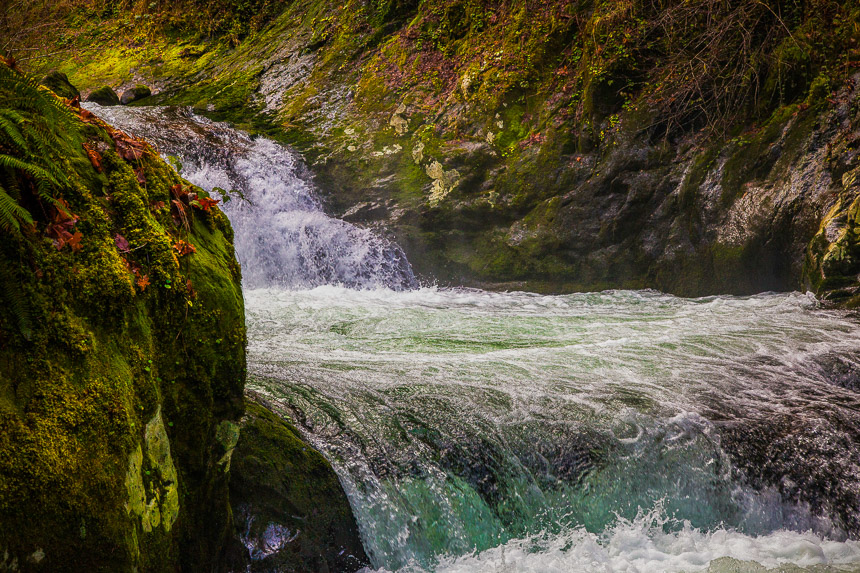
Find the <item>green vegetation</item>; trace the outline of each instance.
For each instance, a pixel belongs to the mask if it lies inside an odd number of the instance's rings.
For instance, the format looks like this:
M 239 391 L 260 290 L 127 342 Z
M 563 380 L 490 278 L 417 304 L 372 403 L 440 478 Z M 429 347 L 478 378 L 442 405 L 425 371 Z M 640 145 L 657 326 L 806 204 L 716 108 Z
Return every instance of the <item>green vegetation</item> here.
M 53 571 L 175 570 L 177 563 L 211 563 L 232 532 L 225 474 L 210 469 L 224 453 L 215 436 L 222 422 L 241 416 L 245 336 L 239 268 L 234 258 L 229 222 L 201 191 L 191 188 L 145 144 L 107 126 L 86 111 L 63 102 L 28 76 L 0 63 L 0 117 L 4 118 L 0 175 L 7 203 L 14 203 L 0 234 L 0 527 L 4 531 L 1 550 L 23 568 L 36 566 Z
M 60 157 L 69 151 L 69 144 L 59 134 L 70 127 L 74 119 L 71 111 L 57 99 L 44 97 L 35 79 L 21 76 L 6 65 L 0 63 L 0 231 L 20 233 L 22 224 L 33 224 L 33 219 L 29 211 L 20 204 L 23 198 L 20 178 L 26 177 L 33 181 L 37 198 L 55 207 L 62 207 L 51 193 L 57 188 L 67 188 L 71 185 L 64 172 Z

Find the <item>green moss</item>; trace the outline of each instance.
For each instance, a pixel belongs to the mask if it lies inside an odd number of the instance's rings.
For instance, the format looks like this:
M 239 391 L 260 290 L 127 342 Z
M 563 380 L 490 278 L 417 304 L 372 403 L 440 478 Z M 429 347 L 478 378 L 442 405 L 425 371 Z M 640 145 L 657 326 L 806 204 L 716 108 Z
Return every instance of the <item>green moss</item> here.
M 40 83 L 51 90 L 57 95 L 64 98 L 71 99 L 80 95 L 79 91 L 69 82 L 68 78 L 64 73 L 54 70 L 46 75 L 41 81 Z
M 113 142 L 102 125 L 78 121 L 62 134 L 68 146 L 59 150 L 71 184 L 54 190 L 78 219 L 73 228 L 82 234 L 79 248 L 56 248 L 47 231 L 54 207 L 36 204 L 36 226 L 25 234 L 0 240 L 0 266 L 11 269 L 15 287 L 24 293 L 32 329 L 26 337 L 7 305 L 0 305 L 0 529 L 4 530 L 3 549 L 22 561 L 38 547 L 44 551 L 43 567 L 55 571 L 175 570 L 183 558 L 198 564 L 214 558 L 230 531 L 226 475 L 212 469 L 223 454 L 215 436 L 222 421 L 239 418 L 242 408 L 245 334 L 238 265 L 233 256 L 229 224 L 216 208 L 207 213 L 193 208 L 193 223 L 188 230 L 174 224 L 168 209 L 155 209 L 152 202 L 170 200 L 170 186 L 184 182 L 150 149 L 137 161 L 128 162 L 112 151 L 102 153 L 102 173 L 96 172 L 80 143 Z M 173 246 L 179 239 L 196 245 L 197 252 L 177 259 Z M 134 167 L 147 178 L 145 191 L 138 182 Z M 117 234 L 128 240 L 129 248 L 118 248 Z
M 724 204 L 729 204 L 742 194 L 745 184 L 765 179 L 771 172 L 794 161 L 801 149 L 802 142 L 811 134 L 817 120 L 816 113 L 802 113 L 797 106 L 785 106 L 777 110 L 764 126 L 754 132 L 741 135 L 729 143 L 735 146 L 723 168 L 721 179 L 722 191 L 721 199 Z M 781 142 L 786 127 L 790 123 L 792 128 L 788 130 L 789 138 Z M 780 142 L 780 148 L 774 152 L 774 145 Z
M 108 86 L 103 86 L 93 91 L 87 96 L 87 100 L 96 103 L 100 105 L 109 106 L 119 105 L 120 102 L 119 98 L 114 90 Z

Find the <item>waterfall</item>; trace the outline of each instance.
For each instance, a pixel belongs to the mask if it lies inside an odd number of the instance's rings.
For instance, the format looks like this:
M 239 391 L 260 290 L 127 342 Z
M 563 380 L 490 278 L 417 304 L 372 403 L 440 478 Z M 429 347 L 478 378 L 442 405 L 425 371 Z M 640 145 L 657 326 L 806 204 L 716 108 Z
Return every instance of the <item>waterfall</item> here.
M 860 325 L 855 314 L 820 308 L 814 298 L 798 293 L 683 299 L 651 291 L 616 291 L 560 296 L 419 287 L 403 252 L 386 238 L 326 215 L 297 156 L 287 148 L 174 108 L 92 108 L 113 124 L 153 142 L 165 156 L 178 156 L 183 176 L 205 189 L 239 189 L 249 201 L 234 198 L 223 206 L 234 227 L 237 253 L 243 267 L 248 333 L 248 383 L 300 428 L 306 438 L 333 464 L 353 508 L 366 550 L 378 572 L 656 572 L 859 571 L 860 539 Z
M 242 132 L 198 116 L 180 108 L 103 107 L 88 102 L 89 109 L 112 124 L 155 145 L 163 156 L 177 158 L 182 176 L 204 189 L 239 190 L 245 199 L 233 194 L 222 206 L 234 229 L 236 253 L 243 270 L 244 288 L 270 287 L 303 288 L 332 284 L 353 288 L 389 288 L 397 290 L 417 287 L 417 281 L 403 252 L 396 244 L 368 230 L 326 215 L 299 158 L 289 149 L 265 138 L 253 138 Z

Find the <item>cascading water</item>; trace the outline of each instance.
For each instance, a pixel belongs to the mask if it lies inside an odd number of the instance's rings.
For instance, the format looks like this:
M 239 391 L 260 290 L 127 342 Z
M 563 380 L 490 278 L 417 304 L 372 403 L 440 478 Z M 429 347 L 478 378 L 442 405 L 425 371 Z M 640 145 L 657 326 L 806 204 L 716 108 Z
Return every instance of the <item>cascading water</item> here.
M 243 285 L 247 288 L 274 286 L 290 288 L 307 288 L 329 284 L 358 288 L 386 287 L 395 289 L 415 287 L 417 282 L 403 253 L 396 245 L 366 230 L 326 215 L 310 184 L 300 176 L 301 166 L 294 153 L 270 140 L 263 138 L 252 139 L 247 134 L 194 115 L 182 108 L 144 108 L 102 107 L 95 104 L 86 104 L 88 108 L 112 124 L 156 144 L 162 154 L 180 158 L 182 176 L 210 192 L 215 188 L 242 191 L 246 200 L 235 198 L 222 206 L 234 227 L 237 256 L 243 268 Z
M 230 203 L 225 208 L 236 229 L 237 252 L 244 268 L 248 322 L 250 384 L 299 425 L 309 440 L 333 462 L 353 506 L 366 548 L 376 568 L 387 571 L 483 572 L 860 571 L 860 321 L 847 313 L 819 308 L 814 300 L 798 293 L 688 300 L 648 291 L 549 296 L 456 289 L 416 289 L 410 268 L 398 248 L 370 233 L 324 215 L 298 170 L 294 155 L 277 145 L 177 111 L 116 108 L 96 111 L 121 127 L 152 139 L 164 152 L 181 157 L 185 176 L 204 187 L 239 188 L 253 204 Z

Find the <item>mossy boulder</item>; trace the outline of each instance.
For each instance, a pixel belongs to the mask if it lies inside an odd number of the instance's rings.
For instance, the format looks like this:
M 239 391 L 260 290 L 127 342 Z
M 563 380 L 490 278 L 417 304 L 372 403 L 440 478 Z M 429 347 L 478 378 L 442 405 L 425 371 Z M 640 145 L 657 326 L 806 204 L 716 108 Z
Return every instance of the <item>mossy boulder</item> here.
M 26 101 L 16 95 L 36 83 L 22 75 L 9 81 L 8 72 L 0 84 L 0 104 L 24 116 L 23 127 L 36 123 L 55 138 L 42 163 L 64 176 L 37 187 L 28 170 L 0 167 L 0 181 L 34 222 L 0 231 L 0 550 L 3 566 L 35 571 L 141 571 L 212 570 L 232 531 L 227 472 L 219 462 L 226 454 L 222 430 L 242 417 L 246 342 L 239 266 L 234 256 L 230 223 L 216 207 L 203 208 L 191 195 L 204 193 L 184 181 L 147 145 L 110 128 L 84 109 L 68 107 L 45 90 L 33 89 Z M 36 153 L 19 148 L 8 150 L 24 161 L 35 161 Z M 50 123 L 31 110 L 53 110 Z M 171 200 L 184 201 L 181 212 L 170 210 Z
M 68 77 L 64 73 L 54 70 L 49 73 L 40 81 L 41 85 L 45 86 L 61 97 L 71 99 L 81 96 L 79 90 L 69 82 Z
M 112 106 L 120 104 L 120 100 L 115 91 L 108 86 L 104 86 L 93 91 L 86 97 L 86 101 L 96 103 L 103 106 Z
M 349 503 L 331 466 L 322 456 L 302 439 L 298 431 L 268 408 L 264 400 L 249 391 L 238 442 L 232 454 L 230 492 L 236 533 L 239 541 L 238 550 L 234 556 L 234 568 L 238 570 L 283 572 L 328 571 L 345 573 L 356 571 L 370 564 L 362 547 L 357 528 Z
M 126 105 L 132 102 L 140 100 L 150 96 L 152 92 L 151 92 L 150 88 L 144 85 L 138 84 L 132 88 L 125 90 L 122 94 L 120 101 L 121 105 Z

